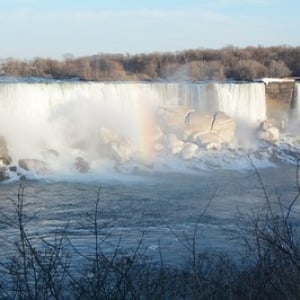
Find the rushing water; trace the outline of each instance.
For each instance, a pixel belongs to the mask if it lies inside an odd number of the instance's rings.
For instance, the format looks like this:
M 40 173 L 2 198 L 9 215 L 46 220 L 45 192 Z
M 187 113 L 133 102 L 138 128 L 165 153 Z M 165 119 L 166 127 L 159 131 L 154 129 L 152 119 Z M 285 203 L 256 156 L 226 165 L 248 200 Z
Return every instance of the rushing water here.
M 157 112 L 161 109 L 176 107 L 189 107 L 206 113 L 224 112 L 236 120 L 251 124 L 256 124 L 266 118 L 264 83 L 183 83 L 80 83 L 76 82 L 42 83 L 26 83 L 0 83 L 0 133 L 7 141 L 10 154 L 16 164 L 19 159 L 32 158 L 48 161 L 51 167 L 60 173 L 69 171 L 76 157 L 82 157 L 87 160 L 93 170 L 103 169 L 109 160 L 115 160 L 115 152 L 121 159 L 130 157 L 136 162 L 142 161 L 146 163 L 152 162 L 156 155 L 153 151 L 155 137 L 161 120 Z M 114 143 L 113 148 L 107 153 L 99 148 L 100 134 L 101 130 L 110 134 L 110 138 Z M 178 123 L 185 121 L 181 119 Z
M 56 172 L 44 175 L 32 176 L 37 180 L 24 180 L 24 214 L 32 217 L 26 225 L 29 234 L 34 237 L 52 238 L 58 231 L 65 230 L 69 239 L 74 246 L 87 253 L 94 250 L 92 228 L 88 215 L 94 212 L 98 189 L 101 188 L 99 224 L 101 237 L 109 236 L 102 244 L 103 250 L 108 252 L 118 247 L 128 250 L 136 247 L 140 240 L 148 255 L 158 257 L 160 247 L 165 258 L 173 263 L 185 254 L 186 247 L 196 230 L 198 249 L 223 250 L 236 253 L 241 247 L 240 240 L 232 239 L 238 227 L 237 221 L 253 210 L 266 207 L 265 196 L 254 170 L 249 163 L 247 152 L 238 148 L 212 152 L 200 152 L 197 158 L 183 163 L 181 159 L 164 152 L 157 157 L 154 164 L 149 137 L 159 122 L 155 113 L 159 108 L 187 106 L 209 113 L 223 111 L 238 122 L 255 125 L 266 118 L 264 84 L 260 83 L 202 83 L 188 84 L 166 83 L 76 83 L 0 83 L 0 123 L 1 133 L 7 140 L 9 152 L 15 164 L 21 158 L 30 158 L 46 160 Z M 269 144 L 262 149 L 250 157 L 259 165 L 263 164 L 265 168 L 259 170 L 266 188 L 275 203 L 278 199 L 276 195 L 282 195 L 282 201 L 289 203 L 295 192 L 295 166 L 264 158 L 264 153 L 274 156 L 275 151 Z M 129 164 L 122 168 L 115 162 L 107 165 L 102 161 L 108 154 L 99 151 L 99 130 L 109 129 L 118 139 L 115 146 L 120 147 L 130 141 L 132 154 Z M 15 220 L 15 211 L 12 202 L 17 200 L 19 182 L 17 177 L 0 185 L 0 210 L 11 220 Z M 17 230 L 3 221 L 1 225 L 2 250 L 9 249 L 10 242 L 17 238 Z M 92 168 L 85 174 L 79 174 L 71 167 L 77 156 L 84 157 Z M 109 159 L 113 161 L 116 157 L 110 154 Z
M 266 207 L 265 195 L 254 170 L 243 171 L 216 170 L 195 174 L 142 174 L 130 180 L 123 179 L 115 180 L 96 179 L 87 182 L 61 181 L 31 181 L 25 182 L 24 198 L 25 204 L 25 215 L 33 218 L 26 225 L 29 235 L 35 237 L 53 238 L 55 234 L 65 229 L 72 244 L 81 251 L 87 253 L 94 251 L 93 225 L 88 216 L 94 213 L 98 190 L 101 186 L 99 224 L 101 237 L 109 236 L 101 246 L 102 251 L 109 253 L 118 247 L 126 251 L 134 249 L 142 238 L 142 247 L 147 250 L 147 255 L 158 258 L 160 246 L 166 262 L 177 262 L 186 256 L 186 246 L 192 244 L 192 237 L 196 229 L 197 247 L 199 251 L 207 249 L 215 251 L 224 251 L 228 253 L 238 253 L 241 249 L 241 240 L 231 238 L 237 236 L 239 224 L 238 220 L 246 220 L 248 215 Z M 280 196 L 285 206 L 291 201 L 296 193 L 295 174 L 295 166 L 278 165 L 277 167 L 261 169 L 260 173 L 266 189 L 272 202 L 277 203 Z M 17 201 L 18 183 L 3 184 L 0 191 L 1 195 L 0 210 L 11 218 L 15 218 L 11 200 Z M 1 224 L 1 236 L 11 241 L 15 239 L 17 234 L 14 228 Z M 294 209 L 300 213 L 300 207 L 297 202 Z

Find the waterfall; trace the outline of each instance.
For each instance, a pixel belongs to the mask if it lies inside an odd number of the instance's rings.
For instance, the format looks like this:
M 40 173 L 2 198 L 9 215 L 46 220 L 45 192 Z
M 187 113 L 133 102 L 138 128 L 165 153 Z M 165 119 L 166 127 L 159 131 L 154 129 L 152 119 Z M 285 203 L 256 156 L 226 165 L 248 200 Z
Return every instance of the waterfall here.
M 265 87 L 263 83 L 185 83 L 181 84 L 177 83 L 169 83 L 165 84 L 153 84 L 159 94 L 159 98 L 156 102 L 164 106 L 168 105 L 179 106 L 177 105 L 189 106 L 205 112 L 209 112 L 213 113 L 217 111 L 222 111 L 231 117 L 237 120 L 256 125 L 266 118 Z
M 300 82 L 295 82 L 294 90 L 293 101 L 293 107 L 295 111 L 296 109 L 296 117 L 298 118 L 300 115 Z
M 98 132 L 101 127 L 108 128 L 120 135 L 125 136 L 133 140 L 139 139 L 139 127 L 143 121 L 138 118 L 146 116 L 146 111 L 152 112 L 150 106 L 159 103 L 162 96 L 157 93 L 153 85 L 139 84 L 107 83 L 51 83 L 47 84 L 13 83 L 13 84 L 0 84 L 0 134 L 5 136 L 11 148 L 12 156 L 17 158 L 33 156 L 42 149 L 58 149 L 59 152 L 66 153 L 69 148 L 76 148 L 75 144 L 90 144 L 92 150 L 97 138 Z
M 260 83 L 243 83 L 239 84 L 229 83 L 224 84 L 219 84 L 215 85 L 217 96 L 217 110 L 224 112 L 235 119 L 257 125 L 261 121 L 266 119 L 265 91 L 264 84 Z
M 161 107 L 170 107 L 187 106 L 203 112 L 211 112 L 222 111 L 233 118 L 251 124 L 264 120 L 266 116 L 264 84 L 260 83 L 156 83 L 109 82 L 93 83 L 69 82 L 28 83 L 16 82 L 18 83 L 0 83 L 0 135 L 6 138 L 10 154 L 16 162 L 18 159 L 35 157 L 43 159 L 43 154 L 50 149 L 60 154 L 61 159 L 59 163 L 74 161 L 74 157 L 83 156 L 91 161 L 102 155 L 107 155 L 99 145 L 99 133 L 104 140 L 109 132 L 114 134 L 114 148 L 110 151 L 115 151 L 114 158 L 121 150 L 125 153 L 129 151 L 124 145 L 130 143 L 135 152 L 149 152 L 149 141 L 148 136 L 154 135 L 158 125 L 156 111 Z M 122 143 L 117 142 L 117 137 L 122 137 Z M 100 156 L 99 149 L 102 151 Z

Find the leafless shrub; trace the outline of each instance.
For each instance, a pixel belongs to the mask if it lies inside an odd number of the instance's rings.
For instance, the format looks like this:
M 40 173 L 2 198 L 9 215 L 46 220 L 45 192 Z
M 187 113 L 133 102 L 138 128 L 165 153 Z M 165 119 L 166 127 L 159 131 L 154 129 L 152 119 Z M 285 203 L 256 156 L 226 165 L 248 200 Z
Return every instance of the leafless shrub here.
M 17 200 L 13 205 L 15 209 L 16 219 L 12 219 L 2 213 L 2 222 L 16 229 L 18 235 L 13 243 L 14 246 L 12 255 L 5 260 L 1 262 L 1 269 L 3 280 L 0 285 L 1 299 L 61 299 L 63 295 L 69 267 L 69 259 L 68 252 L 65 247 L 65 241 L 64 230 L 61 235 L 55 235 L 51 242 L 41 238 L 37 238 L 31 237 L 28 233 L 27 225 L 32 220 L 26 211 L 26 206 L 24 200 L 24 186 L 20 185 Z
M 263 198 L 265 205 L 262 210 L 254 211 L 247 216 L 242 216 L 243 229 L 239 236 L 244 240 L 246 248 L 245 257 L 245 265 L 240 272 L 241 283 L 239 286 L 240 293 L 247 295 L 254 299 L 295 299 L 299 298 L 300 290 L 298 283 L 300 279 L 300 235 L 299 228 L 295 222 L 296 213 L 294 207 L 300 196 L 299 173 L 299 165 L 296 171 L 296 189 L 294 199 L 282 199 L 278 196 L 274 201 L 267 191 L 266 187 L 260 174 L 254 163 L 250 159 L 250 162 L 254 170 L 263 193 Z

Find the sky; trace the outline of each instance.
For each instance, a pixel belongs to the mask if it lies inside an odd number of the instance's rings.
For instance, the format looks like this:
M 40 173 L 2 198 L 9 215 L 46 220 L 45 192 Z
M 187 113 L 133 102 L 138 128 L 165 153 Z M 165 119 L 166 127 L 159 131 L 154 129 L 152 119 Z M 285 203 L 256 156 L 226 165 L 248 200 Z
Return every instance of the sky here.
M 209 48 L 218 49 L 228 46 L 244 47 L 249 46 L 273 46 L 277 45 L 300 46 L 300 0 L 143 0 L 4 0 L 0 0 L 0 59 L 11 57 L 22 59 L 32 59 L 36 57 L 47 57 L 62 59 L 65 54 L 72 54 L 76 57 L 92 55 L 102 53 L 119 53 L 128 54 L 159 52 L 173 52 L 188 49 Z

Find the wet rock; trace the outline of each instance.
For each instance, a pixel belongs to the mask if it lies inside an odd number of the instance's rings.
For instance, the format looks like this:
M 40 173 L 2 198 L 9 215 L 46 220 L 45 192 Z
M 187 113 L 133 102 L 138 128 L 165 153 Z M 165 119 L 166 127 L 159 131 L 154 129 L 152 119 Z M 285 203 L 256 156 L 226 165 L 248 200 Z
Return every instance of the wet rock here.
M 222 138 L 220 138 L 217 134 L 213 133 L 210 132 L 210 133 L 203 135 L 197 136 L 197 139 L 196 137 L 195 142 L 197 142 L 197 144 L 201 146 L 205 146 L 210 143 L 217 143 L 221 145 L 222 143 Z
M 0 167 L 0 181 L 6 180 L 10 178 L 8 173 L 8 169 L 5 167 Z
M 222 112 L 218 112 L 213 115 L 202 114 L 198 112 L 191 112 L 187 117 L 187 128 L 185 131 L 185 140 L 191 142 L 195 142 L 200 146 L 204 146 L 207 150 L 216 149 L 221 149 L 222 144 L 226 144 L 230 143 L 233 139 L 235 135 L 235 130 L 236 126 L 235 121 Z
M 217 112 L 214 116 L 214 120 L 213 120 L 211 132 L 217 135 L 223 142 L 230 143 L 232 140 L 235 134 L 235 129 L 236 125 L 234 120 L 222 112 Z
M 259 139 L 269 142 L 273 142 L 271 143 L 278 141 L 279 137 L 279 129 L 275 127 L 272 127 L 265 131 L 259 131 L 257 135 Z
M 269 128 L 268 128 L 267 132 L 269 133 L 270 139 L 270 140 L 274 142 L 279 140 L 280 136 L 280 133 L 278 128 L 274 126 L 273 126 Z
M 180 106 L 178 107 L 166 108 L 160 113 L 159 118 L 161 120 L 161 124 L 160 124 L 163 131 L 167 133 L 173 133 L 181 137 L 183 134 L 186 128 L 187 128 L 186 119 L 189 114 L 194 111 L 194 109 L 184 106 Z
M 216 151 L 221 149 L 221 147 L 222 147 L 220 143 L 216 142 L 210 142 L 206 144 L 206 150 L 212 150 Z
M 265 120 L 260 124 L 258 128 L 257 135 L 258 139 L 273 143 L 279 140 L 280 136 L 280 132 L 278 128 L 274 126 L 273 125 L 269 120 Z
M 234 139 L 236 124 L 234 120 L 221 111 L 214 114 L 206 114 L 187 107 L 179 107 L 177 108 L 166 108 L 163 114 L 164 126 L 169 134 L 168 139 L 168 147 L 172 154 L 179 154 L 183 148 L 184 142 L 196 143 L 199 146 L 203 146 L 207 149 L 219 149 L 222 144 L 228 144 Z M 175 140 L 174 136 L 178 137 Z
M 23 169 L 24 170 L 36 173 L 37 174 L 45 174 L 49 173 L 49 169 L 47 163 L 43 161 L 36 159 L 20 159 L 18 162 L 19 167 Z
M 261 122 L 258 127 L 258 130 L 265 131 L 269 129 L 267 128 L 273 127 L 273 123 L 269 120 L 265 120 Z
M 1 165 L 8 165 L 10 164 L 12 160 L 8 153 L 7 145 L 6 141 L 4 137 L 0 136 L 0 161 Z
M 9 169 L 9 171 L 13 172 L 17 172 L 17 166 L 10 166 Z
M 211 131 L 213 122 L 213 117 L 212 115 L 204 114 L 199 112 L 193 111 L 195 112 L 190 112 L 186 117 L 185 121 L 187 129 L 185 131 L 185 136 L 190 135 L 194 135 L 192 136 L 199 135 L 203 135 L 208 133 Z
M 78 172 L 83 173 L 87 173 L 90 169 L 89 163 L 84 159 L 81 157 L 77 157 L 75 162 L 74 165 L 74 166 Z

